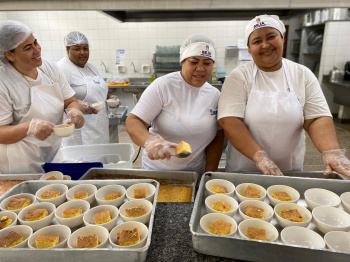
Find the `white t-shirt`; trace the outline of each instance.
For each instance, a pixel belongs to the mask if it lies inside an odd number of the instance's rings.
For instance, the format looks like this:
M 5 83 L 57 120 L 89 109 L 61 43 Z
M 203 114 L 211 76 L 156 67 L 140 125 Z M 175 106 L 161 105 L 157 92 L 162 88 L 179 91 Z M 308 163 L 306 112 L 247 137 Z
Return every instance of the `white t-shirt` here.
M 290 76 L 293 87 L 303 109 L 304 120 L 312 119 L 324 116 L 328 116 L 332 117 L 329 108 L 317 79 L 313 73 L 306 67 L 286 59 L 284 59 L 285 64 Z M 221 93 L 218 111 L 218 119 L 226 117 L 237 117 L 244 118 L 247 100 L 252 87 L 253 75 L 253 68 L 254 62 L 252 61 L 244 65 L 235 68 L 225 80 Z M 258 69 L 256 77 L 256 86 L 257 90 L 276 91 L 287 91 L 288 85 L 282 66 L 279 70 L 272 72 L 265 72 Z
M 86 76 L 92 76 L 90 77 L 99 76 L 102 78 L 99 74 L 99 73 L 96 67 L 90 63 L 86 63 L 84 68 L 79 68 L 66 56 L 60 60 L 57 64 L 60 69 L 61 69 L 65 76 L 67 81 L 73 89 L 75 92 L 75 96 L 78 100 L 83 101 L 85 98 L 87 94 L 87 86 L 83 76 L 82 73 Z M 91 100 L 86 102 L 92 103 L 99 102 L 97 101 L 93 101 Z
M 172 170 L 179 170 L 195 171 L 200 174 L 204 172 L 205 166 L 205 149 L 214 138 L 219 128 L 216 113 L 211 113 L 212 110 L 216 111 L 220 94 L 219 90 L 206 82 L 204 85 L 199 88 L 191 86 L 184 80 L 179 72 L 174 72 L 158 78 L 145 90 L 136 106 L 131 112 L 147 123 L 152 125 L 149 131 L 154 134 L 158 134 L 166 140 L 171 142 L 178 143 L 182 141 L 189 143 L 192 149 L 192 154 L 183 160 L 172 156 L 170 160 L 150 160 L 145 152 L 143 155 L 143 166 L 145 169 Z
M 24 78 L 11 64 L 5 64 L 0 67 L 0 125 L 14 124 L 18 124 L 29 109 L 31 104 L 30 91 L 30 86 L 27 81 L 33 86 L 52 83 L 50 77 L 54 82 L 58 82 L 64 100 L 71 98 L 75 94 L 72 88 L 70 87 L 62 73 L 54 63 L 46 59 L 42 59 L 43 63 L 38 72 L 38 76 L 36 80 L 26 77 Z

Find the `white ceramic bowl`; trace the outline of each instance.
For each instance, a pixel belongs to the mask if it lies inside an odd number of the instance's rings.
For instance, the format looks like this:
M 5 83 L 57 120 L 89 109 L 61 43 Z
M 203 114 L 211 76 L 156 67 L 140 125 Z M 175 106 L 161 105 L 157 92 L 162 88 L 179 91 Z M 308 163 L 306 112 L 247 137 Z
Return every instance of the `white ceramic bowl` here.
M 94 219 L 93 220 L 93 215 L 104 210 L 108 210 L 109 212 L 111 217 L 111 221 L 108 222 L 103 224 L 97 224 L 104 227 L 109 231 L 116 226 L 119 215 L 119 211 L 117 207 L 110 205 L 99 205 L 101 206 L 97 206 L 89 210 L 84 214 L 83 219 L 85 225 L 88 226 L 92 225 L 96 225 Z
M 238 230 L 240 235 L 243 239 L 248 239 L 247 234 L 248 227 L 253 227 L 263 229 L 267 230 L 266 231 L 266 235 L 267 241 L 273 242 L 277 240 L 279 235 L 278 230 L 271 224 L 263 220 L 253 219 L 246 219 L 241 222 L 238 226 Z M 264 241 L 262 240 L 256 240 L 259 241 Z
M 133 200 L 137 199 L 133 197 L 133 190 L 136 189 L 145 188 L 146 190 L 146 198 L 143 198 L 152 202 L 153 202 L 156 190 L 155 186 L 149 183 L 139 183 L 131 186 L 126 190 L 126 196 L 128 200 Z
M 325 242 L 321 236 L 317 233 L 309 229 L 303 227 L 295 226 L 289 226 L 291 227 L 284 228 L 281 232 L 281 239 L 284 244 L 298 246 L 306 247 L 316 249 L 321 249 L 325 248 Z
M 33 229 L 31 227 L 24 225 L 14 225 L 16 226 L 8 227 L 0 231 L 0 238 L 2 237 L 11 231 L 13 231 L 19 234 L 23 237 L 23 241 L 17 245 L 16 245 L 10 248 L 24 248 L 28 246 L 28 240 L 29 236 L 33 233 Z
M 109 241 L 112 247 L 115 248 L 140 248 L 144 246 L 147 240 L 148 234 L 148 228 L 142 223 L 135 221 L 130 221 L 121 224 L 113 228 L 109 236 Z M 135 228 L 137 228 L 139 232 L 140 236 L 140 242 L 136 244 L 128 246 L 121 246 L 116 244 L 117 242 L 117 234 L 122 231 L 125 230 L 130 230 Z
M 220 213 L 225 214 L 231 217 L 232 217 L 237 213 L 238 207 L 238 202 L 233 198 L 229 196 L 220 194 L 209 195 L 205 200 L 205 205 L 207 213 Z M 227 212 L 224 212 L 218 211 L 212 208 L 213 204 L 217 202 L 217 201 L 221 201 L 230 205 L 231 205 L 231 210 Z
M 220 179 L 212 179 L 208 181 L 207 181 L 205 185 L 206 191 L 208 195 L 218 194 L 211 190 L 211 186 L 214 185 L 216 185 L 226 187 L 228 193 L 222 193 L 222 195 L 224 195 L 233 196 L 233 195 L 235 191 L 235 185 L 229 181 L 228 180 Z
M 18 214 L 22 209 L 13 210 L 9 210 L 7 207 L 8 203 L 9 204 L 13 197 L 19 197 L 26 198 L 30 199 L 31 203 L 29 206 L 36 203 L 36 199 L 35 195 L 28 193 L 20 193 L 8 197 L 3 200 L 0 204 L 0 206 L 1 210 L 6 211 L 10 211 L 15 213 Z
M 315 207 L 312 211 L 313 219 L 315 223 L 317 228 L 323 233 L 325 234 L 331 231 L 349 231 L 350 229 L 350 215 L 347 213 L 337 208 L 328 206 L 318 206 L 320 207 Z
M 240 216 L 245 220 L 248 219 L 259 219 L 261 218 L 254 218 L 249 216 L 245 214 L 245 208 L 249 205 L 256 206 L 256 207 L 264 209 L 265 214 L 265 218 L 264 218 L 260 220 L 263 220 L 269 222 L 272 220 L 274 213 L 274 211 L 272 207 L 266 203 L 258 200 L 246 200 L 242 202 L 241 202 L 238 209 L 239 211 Z
M 127 202 L 126 202 L 121 206 L 119 210 L 122 220 L 126 222 L 131 221 L 135 221 L 140 222 L 145 224 L 149 222 L 151 216 L 152 208 L 153 207 L 151 202 L 147 200 L 143 199 L 138 199 L 136 200 L 131 200 Z M 129 208 L 135 207 L 139 207 L 137 206 L 142 206 L 146 209 L 147 213 L 145 215 L 138 217 L 127 217 L 126 214 L 125 210 Z
M 111 205 L 119 207 L 123 202 L 125 198 L 126 193 L 126 189 L 123 186 L 119 185 L 107 185 L 97 190 L 96 194 L 95 192 L 95 197 L 98 204 L 99 205 Z M 104 196 L 111 193 L 115 193 L 113 192 L 119 192 L 121 193 L 121 197 L 111 200 L 104 200 Z
M 71 229 L 69 227 L 62 225 L 51 225 L 40 229 L 31 235 L 28 240 L 28 246 L 31 248 L 37 248 L 36 245 L 36 240 L 39 235 L 44 234 L 55 235 L 59 235 L 59 243 L 55 246 L 51 248 L 63 248 L 67 247 L 67 240 L 71 233 Z
M 94 226 L 89 226 L 83 227 L 78 229 L 70 235 L 67 242 L 69 248 L 77 248 L 77 241 L 79 236 L 85 236 L 92 235 L 96 234 L 98 238 L 99 243 L 101 243 L 95 248 L 101 248 L 106 247 L 107 243 L 108 245 L 109 234 L 108 230 L 104 227 L 96 225 L 92 225 Z
M 100 111 L 104 108 L 105 102 L 103 101 L 98 102 L 94 103 L 90 106 L 99 112 Z
M 305 227 L 306 228 L 310 224 L 312 219 L 312 215 L 310 211 L 304 207 L 297 204 L 291 203 L 280 203 L 275 206 L 274 211 L 276 219 L 279 225 L 284 228 L 286 227 L 293 226 Z M 302 222 L 296 222 L 290 221 L 281 217 L 281 211 L 285 210 L 289 210 L 291 209 L 297 209 L 301 216 L 303 217 L 304 221 Z
M 313 188 L 306 190 L 304 193 L 305 200 L 309 208 L 312 210 L 316 207 L 325 205 L 326 206 L 339 207 L 341 201 L 340 197 L 336 194 L 328 190 L 319 188 Z
M 66 200 L 66 193 L 68 189 L 67 185 L 61 184 L 51 184 L 41 188 L 37 191 L 35 196 L 39 203 L 40 202 L 46 202 L 53 203 L 56 207 L 61 204 Z M 50 199 L 45 199 L 41 197 L 41 194 L 47 190 L 58 191 L 62 192 L 61 193 L 61 195 L 57 197 Z
M 63 173 L 59 171 L 52 171 L 50 172 L 49 172 L 40 177 L 39 181 L 40 180 L 46 180 L 51 177 L 53 176 L 54 177 L 58 179 L 56 180 L 62 180 L 63 178 Z M 48 180 L 51 181 L 56 181 L 54 180 Z
M 328 248 L 334 250 L 342 252 L 350 253 L 350 234 L 349 232 L 335 231 L 331 231 L 333 232 L 328 232 L 324 237 L 324 239 Z
M 6 228 L 16 225 L 17 223 L 17 214 L 15 212 L 9 211 L 1 211 L 0 214 L 0 220 L 3 216 L 7 216 L 9 220 L 10 218 L 12 221 L 12 223 L 8 226 Z M 2 229 L 0 229 L 0 231 L 4 229 L 6 229 L 4 228 Z
M 243 183 L 238 185 L 237 186 L 235 190 L 238 201 L 239 202 L 241 202 L 247 200 L 257 200 L 264 201 L 264 200 L 266 197 L 266 189 L 261 186 L 257 184 L 249 183 Z M 249 198 L 242 195 L 242 194 L 246 189 L 248 186 L 249 185 L 261 191 L 260 196 L 259 198 Z
M 73 124 L 63 124 L 59 125 L 55 125 L 57 126 L 54 128 L 54 133 L 56 136 L 63 137 L 67 137 L 72 135 L 75 130 L 75 125 Z
M 233 226 L 231 226 L 230 234 L 224 236 L 233 236 L 236 234 L 237 228 L 237 224 L 235 220 L 233 218 L 222 213 L 211 213 L 203 216 L 200 220 L 200 224 L 201 230 L 205 233 L 207 233 L 213 235 L 217 235 L 212 233 L 209 230 L 209 226 L 215 222 L 217 220 L 221 220 L 229 223 Z
M 35 231 L 39 229 L 47 226 L 53 221 L 55 209 L 56 209 L 55 205 L 51 203 L 46 202 L 44 203 L 37 203 L 29 206 L 21 210 L 18 215 L 18 220 L 20 224 L 29 226 Z M 32 221 L 26 221 L 25 218 L 27 212 L 32 209 L 47 209 L 48 213 L 48 216 L 44 217 L 43 219 Z
M 119 105 L 120 100 L 118 99 L 108 99 L 106 100 L 108 105 L 108 106 L 113 107 L 115 107 Z
M 300 195 L 298 191 L 291 187 L 284 185 L 272 185 L 274 186 L 270 186 L 267 190 L 267 196 L 269 201 L 272 206 L 274 206 L 280 203 L 297 203 L 300 197 Z M 290 201 L 283 201 L 273 198 L 272 195 L 273 192 L 285 192 L 293 199 Z
M 75 186 L 74 186 L 67 191 L 66 196 L 68 201 L 76 200 L 74 197 L 74 192 L 86 190 L 88 191 L 88 197 L 81 200 L 84 200 L 91 204 L 94 202 L 95 198 L 95 194 L 97 190 L 97 188 L 95 185 L 91 184 L 80 184 Z
M 347 213 L 350 213 L 350 192 L 346 192 L 342 194 L 341 193 L 340 197 L 342 205 L 344 209 Z
M 66 202 L 57 207 L 56 211 L 55 212 L 55 217 L 56 219 L 60 224 L 68 226 L 70 228 L 74 228 L 83 224 L 83 217 L 86 212 L 90 209 L 90 205 L 87 201 L 83 200 L 71 200 L 73 201 Z M 76 216 L 78 217 L 67 218 L 63 218 L 63 211 L 67 209 L 68 208 L 82 208 L 82 215 Z

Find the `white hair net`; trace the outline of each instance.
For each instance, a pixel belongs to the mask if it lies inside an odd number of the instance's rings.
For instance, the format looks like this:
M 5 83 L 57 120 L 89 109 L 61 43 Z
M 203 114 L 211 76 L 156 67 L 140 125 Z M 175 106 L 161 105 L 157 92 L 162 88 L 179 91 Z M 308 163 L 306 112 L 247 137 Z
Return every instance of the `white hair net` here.
M 0 23 L 0 60 L 3 64 L 4 63 L 8 62 L 8 60 L 4 54 L 5 51 L 12 50 L 14 49 L 27 40 L 29 36 L 33 33 L 29 26 L 21 22 L 12 20 L 7 20 Z
M 77 31 L 73 31 L 66 35 L 64 39 L 64 43 L 66 47 L 68 46 L 72 46 L 82 44 L 89 44 L 87 37 L 82 33 Z
M 203 35 L 192 35 L 186 39 L 182 45 L 180 49 L 180 62 L 189 57 L 196 56 L 204 56 L 210 58 L 214 61 L 215 61 L 215 45 L 213 41 L 207 37 Z
M 249 37 L 252 32 L 263 27 L 271 27 L 277 29 L 281 34 L 284 38 L 284 35 L 286 30 L 284 25 L 277 15 L 259 15 L 252 19 L 247 25 L 245 29 L 245 38 L 247 45 L 248 43 Z

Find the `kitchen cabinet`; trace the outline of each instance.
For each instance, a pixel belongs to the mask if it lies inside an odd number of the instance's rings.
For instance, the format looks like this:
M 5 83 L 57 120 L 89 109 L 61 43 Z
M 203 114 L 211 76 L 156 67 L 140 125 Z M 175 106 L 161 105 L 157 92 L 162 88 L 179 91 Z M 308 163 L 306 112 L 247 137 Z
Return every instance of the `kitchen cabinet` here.
M 319 24 L 316 25 L 303 26 L 301 32 L 301 37 L 299 57 L 299 62 L 307 67 L 318 77 L 319 71 L 319 67 L 321 59 L 322 47 L 324 35 L 324 30 L 325 24 Z

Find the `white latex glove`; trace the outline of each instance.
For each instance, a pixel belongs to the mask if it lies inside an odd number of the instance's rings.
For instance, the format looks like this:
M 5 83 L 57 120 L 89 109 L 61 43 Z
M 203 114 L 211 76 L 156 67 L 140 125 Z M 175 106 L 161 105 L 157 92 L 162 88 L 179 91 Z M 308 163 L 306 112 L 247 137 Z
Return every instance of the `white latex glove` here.
M 32 135 L 36 138 L 43 141 L 47 139 L 52 133 L 55 126 L 54 124 L 48 121 L 33 118 L 30 123 L 29 126 L 28 130 L 27 135 Z
M 75 108 L 66 108 L 65 110 L 67 114 L 67 124 L 74 124 L 76 128 L 81 128 L 84 124 L 84 119 L 83 114 L 79 109 Z
M 265 175 L 282 176 L 283 176 L 283 174 L 278 167 L 269 157 L 265 151 L 258 151 L 254 154 L 253 159 L 256 163 L 256 167 Z
M 115 106 L 111 106 L 109 105 L 110 108 L 118 108 L 122 103 L 118 97 L 119 96 L 114 95 L 110 95 L 109 99 L 118 100 L 119 100 L 119 104 Z
M 165 140 L 161 137 L 158 135 L 151 135 L 146 141 L 144 145 L 145 150 L 146 149 L 148 156 L 151 160 L 165 159 L 170 159 L 172 152 L 173 151 L 173 155 L 175 150 L 171 150 L 171 149 L 176 147 L 177 144 Z
M 79 103 L 82 109 L 83 114 L 97 114 L 98 112 L 95 108 L 91 107 L 91 104 L 87 103 L 89 102 L 79 101 Z
M 338 149 L 334 150 L 330 150 L 322 152 L 325 171 L 324 172 L 325 175 L 329 175 L 334 171 L 335 171 L 346 176 L 350 177 L 350 161 L 349 159 L 345 157 L 346 150 Z

